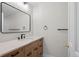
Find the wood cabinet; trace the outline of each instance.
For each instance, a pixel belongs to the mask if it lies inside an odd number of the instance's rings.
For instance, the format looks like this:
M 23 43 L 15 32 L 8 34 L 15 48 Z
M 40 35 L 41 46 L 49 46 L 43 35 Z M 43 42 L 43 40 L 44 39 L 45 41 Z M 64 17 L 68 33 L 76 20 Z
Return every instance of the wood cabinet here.
M 28 56 L 33 57 L 38 57 L 43 55 L 43 38 L 42 38 L 38 40 L 37 40 L 26 46 L 25 47 L 25 56 L 30 57 Z
M 43 54 L 43 38 L 41 38 L 37 40 L 32 42 L 27 45 L 21 47 L 10 52 L 2 56 L 5 57 L 41 57 Z

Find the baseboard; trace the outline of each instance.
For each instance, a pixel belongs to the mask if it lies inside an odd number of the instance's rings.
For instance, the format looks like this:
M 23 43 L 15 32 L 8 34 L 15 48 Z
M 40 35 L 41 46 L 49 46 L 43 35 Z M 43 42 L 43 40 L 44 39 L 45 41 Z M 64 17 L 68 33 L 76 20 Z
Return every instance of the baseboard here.
M 43 57 L 55 57 L 49 54 L 43 54 Z

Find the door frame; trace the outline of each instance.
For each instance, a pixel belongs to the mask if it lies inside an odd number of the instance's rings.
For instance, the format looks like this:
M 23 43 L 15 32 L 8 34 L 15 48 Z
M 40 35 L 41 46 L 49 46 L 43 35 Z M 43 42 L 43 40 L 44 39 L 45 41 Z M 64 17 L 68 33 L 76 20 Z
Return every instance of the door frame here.
M 68 54 L 69 57 L 79 57 L 79 52 L 75 49 L 78 47 L 76 47 L 77 33 L 77 2 L 69 2 L 68 5 L 68 30 L 69 28 L 68 33 L 68 41 L 69 45 Z

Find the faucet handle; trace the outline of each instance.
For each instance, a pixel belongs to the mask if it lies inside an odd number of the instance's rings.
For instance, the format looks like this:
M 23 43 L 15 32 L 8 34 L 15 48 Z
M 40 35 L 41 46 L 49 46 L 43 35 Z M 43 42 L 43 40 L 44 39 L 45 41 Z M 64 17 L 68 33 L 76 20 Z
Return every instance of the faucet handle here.
M 20 37 L 16 37 L 18 38 L 19 41 L 20 39 Z

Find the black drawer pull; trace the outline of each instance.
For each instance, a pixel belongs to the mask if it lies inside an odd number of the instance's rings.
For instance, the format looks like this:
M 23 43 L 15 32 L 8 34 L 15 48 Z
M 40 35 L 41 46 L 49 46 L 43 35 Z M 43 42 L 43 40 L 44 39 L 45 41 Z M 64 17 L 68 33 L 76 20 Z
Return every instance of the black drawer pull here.
M 33 55 L 32 54 L 32 52 L 30 52 L 26 55 L 29 56 Z
M 42 41 L 42 39 L 38 40 L 41 41 Z
M 44 53 L 40 52 L 39 55 L 42 55 Z
M 34 51 L 38 50 L 37 46 L 34 50 Z
M 39 47 L 42 47 L 44 45 L 39 45 Z
M 11 57 L 13 57 L 19 54 L 19 52 L 14 53 L 16 54 L 11 55 Z

